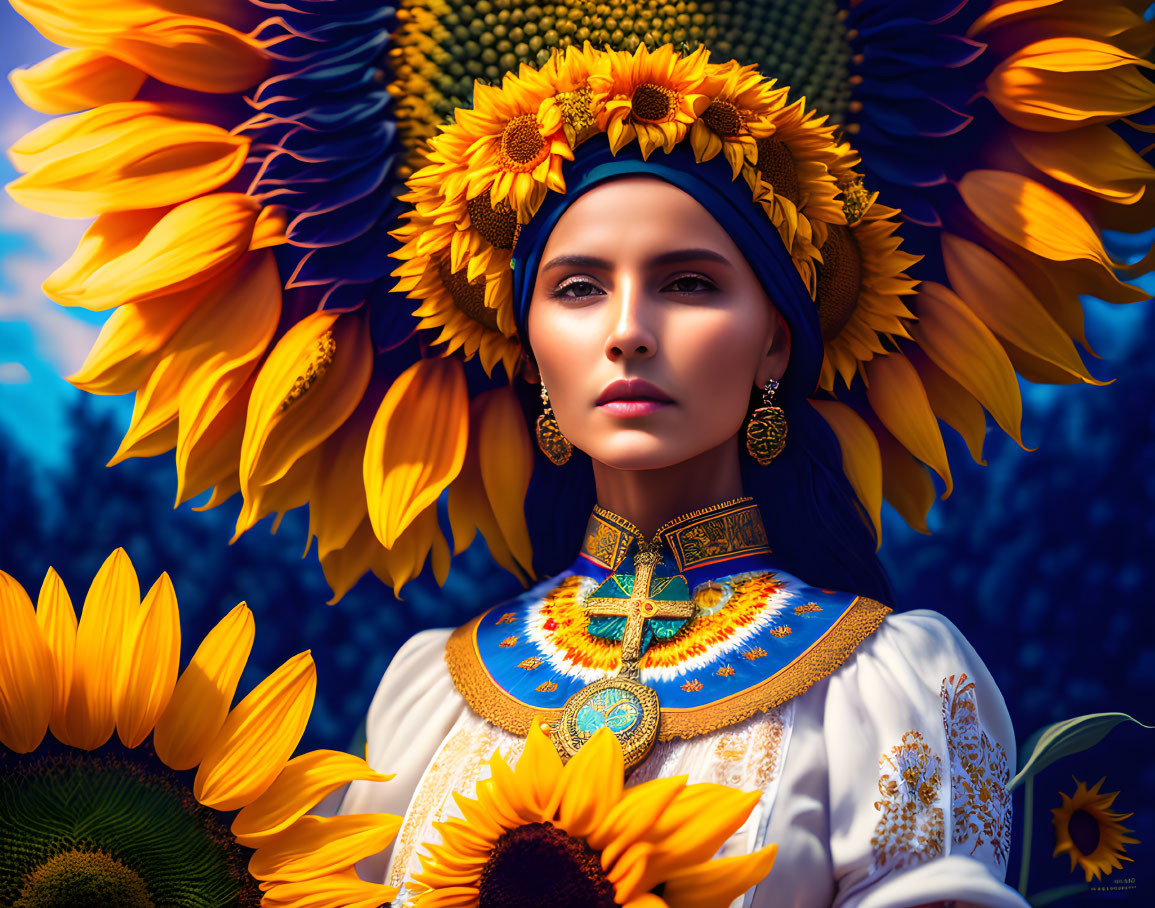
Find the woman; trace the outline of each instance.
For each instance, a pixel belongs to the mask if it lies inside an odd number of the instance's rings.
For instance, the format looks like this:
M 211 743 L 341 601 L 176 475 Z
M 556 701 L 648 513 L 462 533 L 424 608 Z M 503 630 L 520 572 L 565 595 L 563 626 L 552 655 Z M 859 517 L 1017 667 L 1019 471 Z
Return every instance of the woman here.
M 815 128 L 809 160 L 780 96 L 756 76 L 730 97 L 756 139 L 754 158 L 703 154 L 686 129 L 647 135 L 653 117 L 625 117 L 638 142 L 627 147 L 606 108 L 562 168 L 565 189 L 543 194 L 508 180 L 506 200 L 473 192 L 470 213 L 483 236 L 503 210 L 517 214 L 508 297 L 485 295 L 497 321 L 508 302 L 527 353 L 526 376 L 542 385 L 538 445 L 560 471 L 592 470 L 597 502 L 571 566 L 460 628 L 419 633 L 399 651 L 378 689 L 368 719 L 368 761 L 398 774 L 388 785 L 353 784 L 341 812 L 388 811 L 406 816 L 394 849 L 359 867 L 366 877 L 405 887 L 420 870 L 418 844 L 438 841 L 438 821 L 458 813 L 452 793 L 470 793 L 495 749 L 513 762 L 533 724 L 548 730 L 560 753 L 570 757 L 603 724 L 621 739 L 631 783 L 675 775 L 763 792 L 759 805 L 722 852 L 742 855 L 775 841 L 779 856 L 768 880 L 745 896 L 753 905 L 1022 905 L 1023 900 L 1003 883 L 1012 820 L 1008 783 L 1015 738 L 1003 699 L 981 660 L 949 620 L 930 610 L 895 615 L 883 604 L 887 583 L 830 430 L 806 399 L 821 379 L 824 322 L 842 279 L 829 237 L 889 214 L 857 191 L 844 148 Z M 399 273 L 414 276 L 437 268 L 435 253 L 418 269 L 438 202 L 452 204 L 452 151 L 466 140 L 449 128 L 430 165 L 409 181 L 415 206 Z M 618 77 L 631 58 L 587 49 L 543 68 L 544 81 L 562 94 Z M 673 65 L 706 73 L 705 103 L 677 98 L 701 115 L 741 70 L 666 54 Z M 895 259 L 873 254 L 864 234 L 858 273 L 889 273 L 892 302 L 910 287 Z M 503 101 L 482 97 L 477 117 Z M 773 230 L 785 210 L 795 230 Z M 427 292 L 417 276 L 402 288 Z

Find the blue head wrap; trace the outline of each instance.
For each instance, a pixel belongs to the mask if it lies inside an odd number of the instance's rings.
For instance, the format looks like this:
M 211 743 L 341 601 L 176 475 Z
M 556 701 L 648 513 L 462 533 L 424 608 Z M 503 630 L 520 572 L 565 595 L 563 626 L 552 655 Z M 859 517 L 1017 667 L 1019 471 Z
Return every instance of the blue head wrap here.
M 517 328 L 524 344 L 527 338 L 527 320 L 534 284 L 547 239 L 567 207 L 588 190 L 608 180 L 629 175 L 645 175 L 660 178 L 686 192 L 706 208 L 738 246 L 789 328 L 791 341 L 790 363 L 781 382 L 778 399 L 808 397 L 814 390 L 819 377 L 823 354 L 823 343 L 817 309 L 777 231 L 752 197 L 749 187 L 743 178 L 731 179 L 731 167 L 722 154 L 704 163 L 697 163 L 688 142 L 679 143 L 671 153 L 654 152 L 646 162 L 635 142 L 612 155 L 605 134 L 591 138 L 577 149 L 574 162 L 564 162 L 563 171 L 567 189 L 565 193 L 550 192 L 530 223 L 522 226 L 514 252 L 513 298 Z

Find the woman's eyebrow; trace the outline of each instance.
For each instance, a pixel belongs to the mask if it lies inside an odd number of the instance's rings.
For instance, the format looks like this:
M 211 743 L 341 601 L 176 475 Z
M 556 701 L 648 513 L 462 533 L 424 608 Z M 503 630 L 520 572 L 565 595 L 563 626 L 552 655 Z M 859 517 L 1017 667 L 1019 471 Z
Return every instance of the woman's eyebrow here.
M 663 252 L 647 260 L 646 265 L 652 267 L 679 263 L 685 261 L 710 261 L 729 266 L 733 265 L 728 258 L 713 250 L 702 248 L 693 248 Z M 540 269 L 543 271 L 558 267 L 587 268 L 593 270 L 612 270 L 612 263 L 604 259 L 586 255 L 562 255 L 552 259 Z

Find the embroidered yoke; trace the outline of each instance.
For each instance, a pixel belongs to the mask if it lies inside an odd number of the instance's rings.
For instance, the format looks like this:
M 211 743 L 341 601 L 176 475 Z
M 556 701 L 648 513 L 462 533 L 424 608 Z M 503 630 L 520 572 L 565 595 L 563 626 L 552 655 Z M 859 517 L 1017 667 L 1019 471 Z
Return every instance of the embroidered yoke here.
M 952 900 L 959 905 L 1024 906 L 1026 901 L 1004 884 L 1011 820 L 1009 781 L 1015 745 L 1006 705 L 984 664 L 950 621 L 925 609 L 897 615 L 873 600 L 811 587 L 775 566 L 756 506 L 746 498 L 677 519 L 660 530 L 666 575 L 684 575 L 697 609 L 689 620 L 654 621 L 640 664 L 642 682 L 658 690 L 662 711 L 659 741 L 626 784 L 675 775 L 763 792 L 755 812 L 722 849 L 723 857 L 778 842 L 778 858 L 767 880 L 734 904 L 750 906 L 898 906 Z M 495 749 L 511 762 L 519 758 L 531 719 L 554 714 L 572 693 L 619 670 L 621 622 L 591 618 L 582 607 L 586 597 L 612 579 L 640 534 L 622 518 L 598 508 L 591 517 L 582 552 L 571 568 L 457 629 L 419 633 L 398 652 L 376 693 L 368 718 L 368 759 L 374 769 L 397 774 L 389 783 L 352 782 L 340 803 L 340 813 L 386 811 L 406 817 L 392 849 L 358 864 L 362 877 L 403 886 L 419 868 L 419 846 L 439 840 L 433 823 L 458 814 L 452 792 L 472 793 Z M 394 905 L 409 901 L 404 888 Z

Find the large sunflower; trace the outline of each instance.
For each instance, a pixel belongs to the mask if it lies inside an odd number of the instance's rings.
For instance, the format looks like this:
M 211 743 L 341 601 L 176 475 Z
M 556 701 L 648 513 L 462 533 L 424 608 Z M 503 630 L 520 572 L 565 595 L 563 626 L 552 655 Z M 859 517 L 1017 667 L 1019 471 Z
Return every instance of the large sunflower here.
M 418 906 L 471 906 L 479 903 L 524 908 L 546 904 L 566 908 L 582 906 L 642 908 L 725 906 L 768 875 L 778 848 L 774 843 L 750 854 L 711 860 L 723 843 L 742 825 L 760 796 L 708 783 L 687 786 L 685 777 L 654 780 L 625 790 L 623 758 L 618 740 L 608 729 L 599 729 L 564 767 L 555 747 L 536 725 L 528 734 L 524 753 L 513 770 L 498 754 L 489 763 L 493 776 L 478 784 L 476 800 L 454 795 L 463 816 L 435 825 L 442 839 L 420 856 L 423 870 L 416 877 Z
M 308 651 L 291 658 L 229 709 L 253 641 L 254 621 L 242 602 L 208 633 L 179 677 L 180 627 L 177 599 L 167 574 L 162 574 L 142 601 L 136 574 L 124 550 L 115 550 L 92 580 L 79 621 L 60 577 L 49 568 L 35 607 L 20 584 L 0 571 L 0 803 L 0 903 L 25 908 L 81 904 L 121 905 L 131 908 L 159 905 L 288 907 L 319 904 L 374 908 L 393 897 L 394 889 L 358 879 L 353 864 L 389 845 L 400 819 L 383 813 L 323 818 L 308 813 L 327 794 L 354 779 L 386 781 L 359 757 L 323 749 L 291 758 L 311 713 L 316 683 L 314 665 Z
M 1132 815 L 1119 813 L 1109 809 L 1120 792 L 1099 793 L 1105 777 L 1088 790 L 1085 783 L 1073 778 L 1078 787 L 1072 796 L 1060 791 L 1061 806 L 1052 810 L 1056 844 L 1053 857 L 1066 853 L 1070 859 L 1070 871 L 1081 866 L 1087 883 L 1105 874 L 1110 875 L 1113 869 L 1122 869 L 1121 861 L 1133 861 L 1125 853 L 1124 844 L 1138 844 L 1139 840 L 1128 837 L 1126 833 L 1133 831 L 1124 827 L 1120 821 Z

